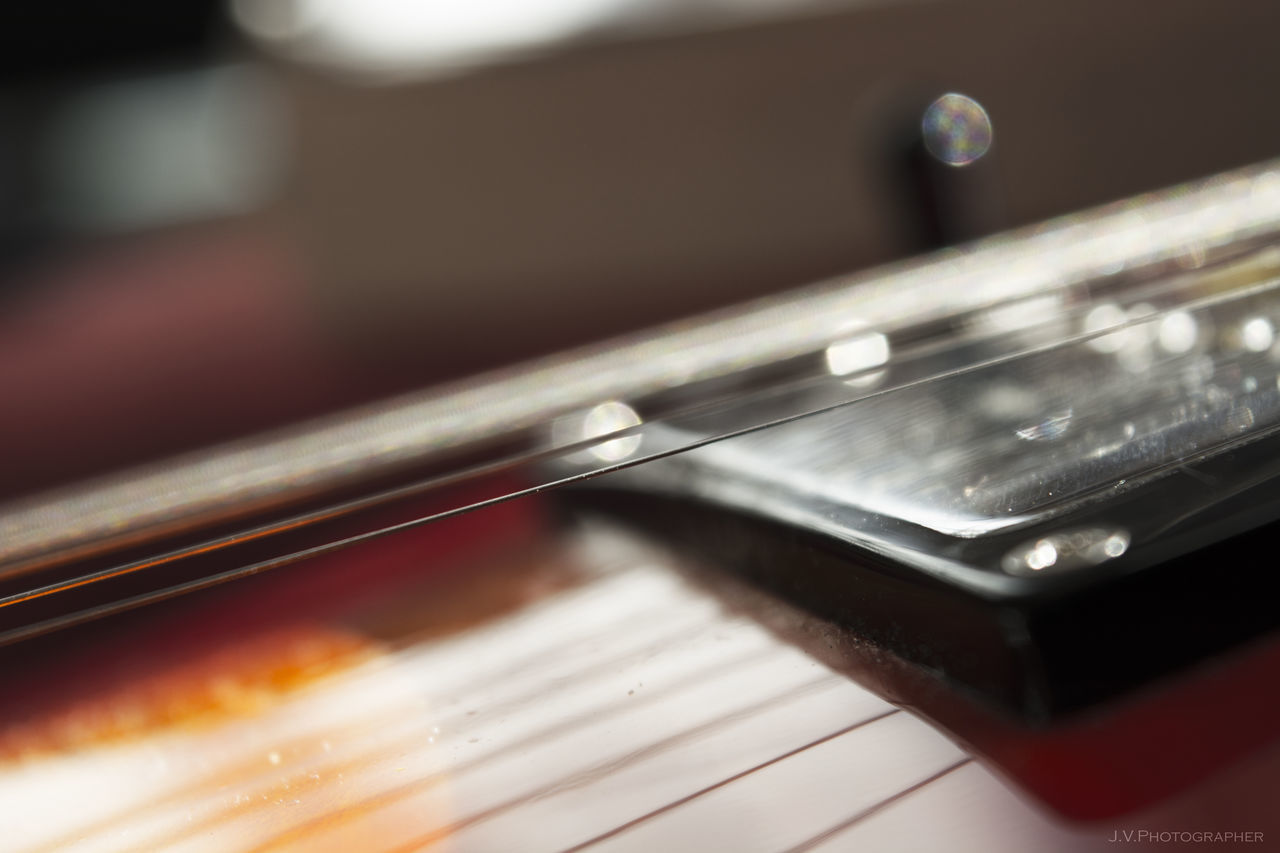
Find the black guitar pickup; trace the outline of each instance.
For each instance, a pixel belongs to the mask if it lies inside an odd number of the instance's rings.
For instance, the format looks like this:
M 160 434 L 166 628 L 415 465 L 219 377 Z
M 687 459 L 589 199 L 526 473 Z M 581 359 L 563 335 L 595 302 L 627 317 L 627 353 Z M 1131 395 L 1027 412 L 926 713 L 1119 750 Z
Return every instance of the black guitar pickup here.
M 854 383 L 870 394 L 859 400 L 590 480 L 590 507 L 608 508 L 684 542 L 715 563 L 732 567 L 796 603 L 850 628 L 1031 721 L 1041 721 L 1084 709 L 1277 627 L 1275 549 L 1280 511 L 1280 352 L 1275 333 L 1280 307 L 1273 283 L 1265 279 L 1234 295 L 1217 293 L 1165 305 L 1096 303 L 1070 321 L 1079 335 L 1011 357 L 1000 357 L 945 375 L 932 363 L 929 381 L 902 383 L 893 340 L 868 331 L 828 352 L 832 389 Z M 648 429 L 633 451 L 644 454 L 693 443 L 689 426 Z M 811 385 L 774 398 L 779 413 L 820 408 L 825 386 Z M 715 434 L 717 413 L 700 419 L 697 427 Z M 924 363 L 953 357 L 941 353 L 918 356 Z

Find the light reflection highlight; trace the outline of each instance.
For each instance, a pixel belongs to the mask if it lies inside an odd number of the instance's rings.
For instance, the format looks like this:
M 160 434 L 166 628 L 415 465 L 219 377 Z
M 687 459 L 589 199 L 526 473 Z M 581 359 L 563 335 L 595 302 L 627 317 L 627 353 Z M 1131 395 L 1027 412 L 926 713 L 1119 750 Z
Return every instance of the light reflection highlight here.
M 924 144 L 929 153 L 941 162 L 954 166 L 966 166 L 978 160 L 986 154 L 992 144 L 993 130 L 990 118 L 986 111 L 976 100 L 958 93 L 948 93 L 935 100 L 925 111 L 921 126 Z
M 1053 543 L 1048 540 L 1039 540 L 1026 557 L 1027 567 L 1034 571 L 1040 571 L 1053 565 L 1057 560 L 1057 550 Z
M 616 401 L 608 401 L 592 408 L 583 419 L 581 430 L 581 438 L 588 439 L 608 435 L 641 424 L 642 420 L 636 411 L 624 403 Z M 614 462 L 627 458 L 638 450 L 642 439 L 640 435 L 632 435 L 606 441 L 591 447 L 589 452 L 601 461 Z
M 1176 311 L 1167 315 L 1161 320 L 1157 333 L 1157 339 L 1161 348 L 1170 353 L 1177 354 L 1189 352 L 1195 346 L 1199 333 L 1198 324 L 1188 311 Z
M 256 37 L 272 41 L 304 40 L 312 51 L 365 70 L 402 70 L 427 65 L 472 62 L 509 51 L 534 48 L 585 31 L 632 6 L 632 0 L 473 0 L 463 3 L 424 2 L 416 0 L 232 0 L 232 13 L 237 23 Z
M 1082 331 L 1087 334 L 1094 334 L 1109 328 L 1123 326 L 1129 318 L 1125 310 L 1115 303 L 1103 303 L 1091 309 L 1084 317 Z M 1097 337 L 1088 342 L 1089 347 L 1098 353 L 1116 353 L 1126 345 L 1128 336 L 1123 328 L 1115 332 Z
M 1129 544 L 1129 540 L 1127 534 L 1116 533 L 1108 537 L 1103 543 L 1102 549 L 1104 554 L 1110 558 L 1115 558 L 1124 554 L 1127 550 Z
M 1003 558 L 1002 567 L 1008 574 L 1027 577 L 1076 569 L 1094 565 L 1123 556 L 1131 544 L 1130 534 L 1124 529 L 1086 528 L 1055 533 L 1016 547 Z
M 888 362 L 890 354 L 890 345 L 887 337 L 883 334 L 875 332 L 867 332 L 832 344 L 825 350 L 825 357 L 828 370 L 832 375 L 843 376 L 882 366 Z
M 1262 352 L 1270 349 L 1274 341 L 1274 328 L 1270 320 L 1265 317 L 1258 316 L 1249 319 L 1241 326 L 1241 340 L 1244 348 L 1252 352 Z
M 1062 437 L 1069 429 L 1073 415 L 1073 411 L 1070 407 L 1062 411 L 1055 413 L 1032 425 L 1017 429 L 1015 433 L 1018 438 L 1024 441 L 1051 441 Z

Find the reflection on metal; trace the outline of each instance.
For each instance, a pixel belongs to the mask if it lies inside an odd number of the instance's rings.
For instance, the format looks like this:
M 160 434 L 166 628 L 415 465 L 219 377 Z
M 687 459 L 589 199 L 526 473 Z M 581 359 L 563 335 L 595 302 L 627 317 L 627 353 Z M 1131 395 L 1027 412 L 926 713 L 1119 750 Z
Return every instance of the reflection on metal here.
M 1190 313 L 1181 310 L 1169 313 L 1161 320 L 1157 335 L 1160 346 L 1170 354 L 1180 354 L 1188 352 L 1195 346 L 1199 333 L 1198 325 Z
M 582 439 L 588 439 L 610 435 L 640 424 L 641 419 L 634 409 L 624 403 L 616 401 L 609 401 L 593 407 L 584 418 L 582 424 Z M 620 461 L 632 455 L 639 449 L 642 439 L 641 435 L 631 435 L 602 442 L 590 448 L 590 453 L 600 460 L 608 462 Z
M 639 450 L 643 437 L 630 428 L 641 425 L 643 420 L 633 407 L 619 401 L 610 400 L 558 418 L 550 425 L 551 446 L 571 453 L 570 458 L 587 465 L 602 462 L 617 462 L 632 456 Z M 603 438 L 625 431 L 632 433 L 590 445 L 582 452 L 573 452 L 571 448 L 580 448 L 593 439 Z
M 1004 558 L 1002 566 L 1006 573 L 1017 576 L 1031 576 L 1051 572 L 1057 572 L 1090 566 L 1121 556 L 1128 550 L 1130 543 L 1129 532 L 1120 529 L 1088 528 L 1052 534 L 1014 548 Z
M 987 111 L 975 100 L 959 93 L 948 93 L 935 100 L 925 111 L 921 126 L 924 144 L 929 153 L 941 162 L 953 166 L 966 166 L 975 162 L 987 153 L 993 141 L 993 127 Z
M 1263 352 L 1270 349 L 1274 340 L 1274 327 L 1267 317 L 1257 316 L 1248 319 L 1241 327 L 1241 340 L 1245 349 L 1251 352 Z
M 984 330 L 998 334 L 1013 333 L 1030 328 L 1060 317 L 1065 307 L 1062 294 L 1049 294 L 1041 296 L 1035 296 L 1007 304 L 1001 304 L 981 313 L 975 320 L 975 325 Z
M 1153 356 L 1155 333 L 1164 320 L 1144 286 L 1141 300 L 1129 308 L 1107 302 L 1126 325 L 1102 333 L 1126 335 L 1124 349 L 1099 354 L 1091 338 L 1010 353 L 1004 336 L 972 341 L 966 354 L 980 364 L 948 373 L 956 351 L 920 351 L 896 345 L 889 383 L 851 405 L 839 405 L 851 386 L 839 380 L 797 388 L 785 405 L 771 401 L 777 412 L 829 410 L 715 443 L 685 455 L 707 472 L 697 489 L 756 512 L 778 483 L 809 501 L 897 519 L 950 536 L 968 539 L 1042 523 L 1078 510 L 1112 490 L 1129 490 L 1180 468 L 1190 459 L 1215 457 L 1280 426 L 1280 395 L 1258 377 L 1275 375 L 1269 353 L 1248 352 L 1226 340 L 1182 353 Z M 1280 281 L 1268 274 L 1257 289 L 1192 299 L 1173 311 L 1186 311 L 1185 326 L 1235 329 L 1272 308 L 1280 298 Z M 703 417 L 704 435 L 720 436 L 732 419 Z M 1208 493 L 1201 487 L 1189 500 L 1202 502 Z M 1035 559 L 1047 564 L 1047 547 Z M 1169 305 L 1167 292 L 1157 301 Z
M 1073 413 L 1071 407 L 1050 415 L 1042 420 L 1028 426 L 1017 429 L 1015 433 L 1018 438 L 1025 441 L 1051 441 L 1062 437 L 1069 429 Z
M 825 358 L 828 369 L 832 375 L 843 376 L 882 366 L 889 361 L 890 347 L 888 339 L 885 335 L 875 332 L 868 332 L 833 343 L 826 349 Z
M 1280 237 L 1280 162 L 1133 200 L 1122 208 L 1073 216 L 919 260 L 850 277 L 369 406 L 285 432 L 243 441 L 0 509 L 0 575 L 10 575 L 176 530 L 191 532 L 238 515 L 247 507 L 278 509 L 332 490 L 347 489 L 427 463 L 445 472 L 464 452 L 471 465 L 550 455 L 556 448 L 532 440 L 558 418 L 609 400 L 625 400 L 652 420 L 665 421 L 723 399 L 723 382 L 732 380 L 739 402 L 784 383 L 831 376 L 821 357 L 853 327 L 878 330 L 899 351 L 899 337 L 949 357 L 936 374 L 974 366 L 981 355 L 970 345 L 971 318 L 996 306 L 1053 294 L 1070 294 L 1065 304 L 1077 313 L 1116 297 L 1116 279 L 1105 274 L 1120 265 L 1132 276 L 1147 269 L 1148 281 L 1168 271 L 1191 243 L 1205 247 L 1206 265 L 1196 276 L 1209 276 L 1224 257 L 1245 256 L 1241 275 L 1208 287 L 1182 278 L 1163 282 L 1190 300 L 1261 288 L 1275 274 L 1276 256 L 1261 249 Z M 719 436 L 805 413 L 803 406 L 784 412 L 746 405 L 737 408 Z M 1046 333 L 1022 347 L 1041 349 L 1071 341 L 1080 327 L 1041 326 Z M 843 403 L 872 393 L 840 383 Z M 615 464 L 599 460 L 593 472 Z
M 1099 305 L 1092 309 L 1085 315 L 1082 330 L 1085 334 L 1093 335 L 1110 328 L 1124 326 L 1130 318 L 1125 310 L 1115 303 L 1108 302 Z M 1126 344 L 1130 330 L 1119 328 L 1117 331 L 1093 338 L 1090 342 L 1090 348 L 1101 353 L 1114 353 L 1120 351 Z

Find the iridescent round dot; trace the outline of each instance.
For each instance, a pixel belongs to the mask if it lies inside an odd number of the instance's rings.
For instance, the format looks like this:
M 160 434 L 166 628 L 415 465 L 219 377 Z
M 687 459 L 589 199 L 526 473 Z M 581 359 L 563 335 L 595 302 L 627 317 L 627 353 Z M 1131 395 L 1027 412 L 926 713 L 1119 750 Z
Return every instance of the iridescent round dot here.
M 986 111 L 978 102 L 967 96 L 955 93 L 948 93 L 935 100 L 925 111 L 922 122 L 923 141 L 928 152 L 942 162 L 955 166 L 964 166 L 972 163 L 986 154 L 992 143 L 993 131 L 990 119 Z

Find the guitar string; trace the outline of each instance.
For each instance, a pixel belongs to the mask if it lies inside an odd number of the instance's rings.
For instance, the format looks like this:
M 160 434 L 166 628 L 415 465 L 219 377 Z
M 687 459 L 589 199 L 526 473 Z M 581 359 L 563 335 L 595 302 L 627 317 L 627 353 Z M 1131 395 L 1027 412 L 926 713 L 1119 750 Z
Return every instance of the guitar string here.
M 640 816 L 619 825 L 576 845 L 564 849 L 561 853 L 576 853 L 623 833 L 639 825 L 687 804 L 711 792 L 725 787 L 757 772 L 813 748 L 817 747 L 891 715 L 902 712 L 897 708 L 891 708 L 875 716 L 849 725 L 738 772 L 694 792 L 671 801 Z
M 773 763 L 781 760 L 781 756 L 780 758 L 774 758 L 774 760 L 770 762 L 765 762 L 765 765 L 768 765 L 768 763 Z M 465 821 L 467 825 L 468 824 L 475 824 L 476 820 L 473 817 L 472 820 Z M 892 710 L 887 712 L 882 715 L 878 715 L 877 720 L 878 718 L 883 716 L 887 716 L 887 713 L 891 713 L 896 711 L 897 710 Z M 855 724 L 858 725 L 864 725 L 871 721 L 869 720 L 867 721 L 861 722 L 861 724 Z M 594 720 L 599 715 L 583 715 L 586 716 L 593 717 Z M 644 616 L 644 611 L 642 611 L 636 617 Z M 534 739 L 538 738 L 539 735 L 535 735 L 531 738 L 529 739 Z M 458 829 L 456 828 L 462 824 L 453 826 L 452 829 Z M 632 761 L 636 760 L 636 758 L 630 758 L 631 762 Z M 791 751 L 792 752 L 788 753 L 789 755 L 797 751 Z M 360 761 L 357 757 L 356 762 Z M 671 639 L 675 639 L 677 638 L 673 638 Z M 640 819 L 643 820 L 643 818 Z
M 599 714 L 591 714 L 589 715 L 583 715 L 585 716 L 589 716 L 593 718 L 598 718 Z M 358 756 L 357 758 L 353 760 L 353 763 L 359 763 L 361 759 Z M 477 821 L 474 819 L 467 821 L 467 823 L 474 823 Z M 539 735 L 535 735 L 534 737 L 535 738 L 542 735 L 544 733 L 539 733 Z M 630 760 L 637 760 L 634 757 L 629 759 Z M 514 746 L 511 748 L 520 748 L 517 746 L 512 745 Z M 892 709 L 890 712 L 885 712 L 888 713 L 893 713 Z M 642 611 L 642 613 L 638 615 L 644 615 Z M 865 722 L 869 722 L 871 721 L 866 721 L 862 724 L 865 724 Z M 885 715 L 881 715 L 879 716 L 883 716 Z M 634 707 L 634 705 L 631 706 Z M 676 638 L 671 638 L 674 639 Z
M 458 507 L 359 533 L 160 589 L 0 632 L 1 646 L 249 576 L 464 513 L 543 492 L 711 444 L 852 405 L 874 397 L 994 366 L 1028 355 L 1075 345 L 1104 333 L 1091 332 L 1005 354 L 878 389 L 853 400 L 844 400 L 746 427 L 718 430 L 714 435 L 686 439 L 677 447 L 664 449 L 476 501 Z M 129 563 L 1 598 L 0 609 L 17 604 L 214 551 L 300 527 L 421 490 L 429 490 L 473 476 L 475 472 L 470 470 L 427 480 L 295 516 L 266 525 L 170 551 L 156 557 Z M 1271 282 L 1223 296 L 1206 297 L 1186 303 L 1186 311 L 1255 291 L 1261 292 L 1280 283 Z M 527 459 L 476 467 L 482 475 L 521 466 Z M 570 444 L 567 450 L 589 445 L 595 441 Z M 1122 329 L 1141 321 L 1133 320 L 1109 330 Z M 638 427 L 616 435 L 632 434 Z
M 809 851 L 896 803 L 919 791 L 973 761 L 972 757 L 966 756 L 947 767 L 904 789 L 856 813 L 851 817 L 788 849 L 783 853 L 802 853 Z
M 626 765 L 739 721 L 750 718 L 759 712 L 811 694 L 841 678 L 832 673 L 799 686 L 771 696 L 654 742 L 619 758 L 559 777 L 519 796 L 482 810 L 392 849 L 397 850 L 412 850 L 431 843 L 466 826 L 472 826 L 508 811 L 522 804 L 548 795 L 578 780 L 594 778 L 603 769 L 612 772 Z M 261 853 L 304 840 L 317 830 L 327 830 L 342 822 L 410 798 L 425 791 L 441 780 L 438 776 L 413 781 L 352 804 L 339 812 L 312 819 L 263 841 L 244 853 Z M 554 726 L 561 733 L 576 730 L 584 723 L 598 721 L 618 714 L 616 702 L 605 708 L 606 718 L 598 712 L 581 714 L 571 721 L 565 721 Z M 705 682 L 709 672 L 720 672 L 719 667 L 714 666 L 685 678 L 677 688 L 664 691 L 670 697 L 689 687 Z M 487 763 L 489 757 L 455 768 L 452 775 L 464 772 L 483 762 Z M 521 749 L 536 738 L 525 738 L 521 745 Z M 519 754 L 513 747 L 506 750 L 507 754 Z M 627 710 L 634 709 L 637 704 L 629 704 Z M 649 701 L 656 702 L 656 692 Z
M 464 829 L 472 827 L 527 804 L 564 791 L 582 787 L 642 760 L 656 756 L 713 732 L 725 726 L 749 720 L 761 713 L 796 699 L 807 697 L 841 677 L 833 675 L 827 675 L 692 727 L 590 768 L 563 776 L 559 779 L 425 834 L 390 850 L 386 853 L 407 853 L 423 849 Z
M 756 650 L 726 662 L 713 662 L 686 675 L 661 690 L 655 690 L 623 706 L 616 702 L 607 702 L 531 733 L 519 740 L 472 760 L 404 785 L 385 790 L 352 804 L 337 812 L 308 820 L 258 844 L 252 851 L 264 850 L 286 841 L 296 833 L 304 833 L 317 826 L 328 827 L 342 821 L 344 813 L 360 813 L 390 804 L 441 783 L 445 778 L 467 772 L 523 750 L 530 744 L 576 730 L 586 723 L 610 718 L 624 712 L 669 698 L 692 686 L 706 682 L 709 677 L 768 659 L 772 650 L 763 655 Z M 359 769 L 404 754 L 406 747 L 419 744 L 423 733 L 431 727 L 409 727 L 402 737 L 375 750 L 356 754 L 340 764 L 326 766 L 325 773 L 330 775 Z M 225 821 L 231 813 L 242 814 L 245 810 L 231 806 L 198 822 L 189 823 L 153 842 L 156 847 L 172 844 Z M 254 789 L 249 796 L 257 808 L 264 800 L 253 796 L 276 790 L 276 783 L 271 783 Z M 305 772 L 296 779 L 306 787 Z
M 149 560 L 105 570 L 101 575 L 111 577 L 164 562 L 232 544 L 275 531 L 304 525 L 314 520 L 345 513 L 349 509 L 366 507 L 384 498 L 392 498 L 487 473 L 498 472 L 563 453 L 576 451 L 599 441 L 598 437 L 574 442 L 564 446 L 522 453 L 490 463 L 477 465 L 449 474 L 426 478 L 415 483 L 389 489 L 371 496 L 338 503 L 334 506 L 295 516 L 275 525 L 256 527 L 230 537 L 211 540 Z M 717 431 L 716 435 L 688 443 L 680 447 L 610 465 L 600 465 L 594 470 L 479 502 L 466 507 L 459 507 L 441 515 L 463 511 L 521 495 L 540 491 L 578 479 L 599 474 L 698 446 L 708 442 L 753 431 L 816 413 L 803 411 L 765 423 Z M 1054 339 L 1048 343 L 1035 346 L 1024 346 L 1016 350 L 976 364 L 964 365 L 874 392 L 871 396 L 962 372 L 1040 351 L 1067 346 L 1143 322 L 1139 319 L 1132 319 L 1126 323 L 1098 332 L 1087 332 Z M 1223 294 L 1212 294 L 1195 299 L 1183 300 L 1180 304 L 1181 310 L 1193 310 L 1263 292 L 1278 285 L 1275 280 L 1254 284 L 1248 287 L 1236 287 Z M 715 402 L 696 406 L 675 409 L 660 414 L 658 420 L 670 422 L 715 406 Z M 11 561 L 7 567 L 0 567 L 0 577 L 15 571 L 25 571 L 51 555 L 47 553 L 31 558 L 33 562 Z M 1252 249 L 1255 254 L 1266 251 L 1265 243 L 1235 234 L 1235 244 Z M 642 425 L 610 433 L 618 438 L 643 431 Z M 69 582 L 73 586 L 92 581 L 95 573 Z M 983 305 L 970 305 L 967 310 L 977 310 L 1001 304 L 997 302 Z M 16 530 L 30 538 L 32 532 L 20 524 Z M 1241 256 L 1233 255 L 1225 263 L 1238 262 Z M 77 546 L 69 546 L 64 556 L 70 555 Z M 85 618 L 94 618 L 92 611 L 84 611 Z M 114 506 L 111 513 L 118 514 L 119 506 Z M 845 405 L 852 401 L 846 400 L 833 406 Z M 810 352 L 819 352 L 821 347 L 815 346 Z M 46 590 L 42 589 L 33 592 L 43 595 Z M 114 530 L 117 525 L 109 523 L 108 528 Z M 422 519 L 405 523 L 416 524 Z M 825 411 L 829 407 L 823 407 L 817 411 Z M 4 606 L 4 601 L 0 598 L 0 606 Z M 52 560 L 59 560 L 54 554 Z
M 75 836 L 58 839 L 35 849 L 32 853 L 52 853 L 78 836 L 97 834 L 114 826 L 161 810 L 168 805 L 210 786 L 207 778 L 192 782 L 146 803 L 143 807 L 112 816 L 84 830 L 77 830 Z M 689 625 L 681 625 L 680 629 L 639 649 L 632 649 L 598 664 L 574 673 L 575 677 L 564 686 L 576 684 L 580 678 L 588 679 L 602 671 L 606 672 L 631 657 L 657 653 L 666 648 L 678 646 L 697 636 L 699 630 L 688 630 Z M 551 658 L 580 644 L 583 638 L 571 638 L 549 650 L 537 651 L 494 673 L 485 674 L 458 688 L 458 692 L 468 692 L 484 681 L 498 680 L 526 666 L 529 659 Z M 325 767 L 327 773 L 344 772 L 377 760 L 377 756 L 398 748 L 393 745 L 353 756 Z M 351 722 L 341 730 L 361 734 L 381 722 L 390 722 L 398 716 L 398 712 L 385 710 Z M 261 768 L 261 757 L 255 756 L 223 771 L 218 775 L 237 778 Z M 278 745 L 276 752 L 289 755 L 311 740 L 307 737 L 298 737 Z M 510 707 L 533 698 L 544 689 L 536 686 L 506 701 L 500 707 Z M 459 715 L 454 714 L 433 720 L 430 725 L 411 726 L 400 743 L 411 742 L 419 728 L 428 729 Z M 642 610 L 621 625 L 652 619 L 651 613 Z M 303 774 L 290 781 L 291 790 L 302 790 L 308 778 Z M 256 802 L 263 789 L 262 785 L 247 795 Z M 331 733 L 328 740 L 341 740 L 339 733 Z

